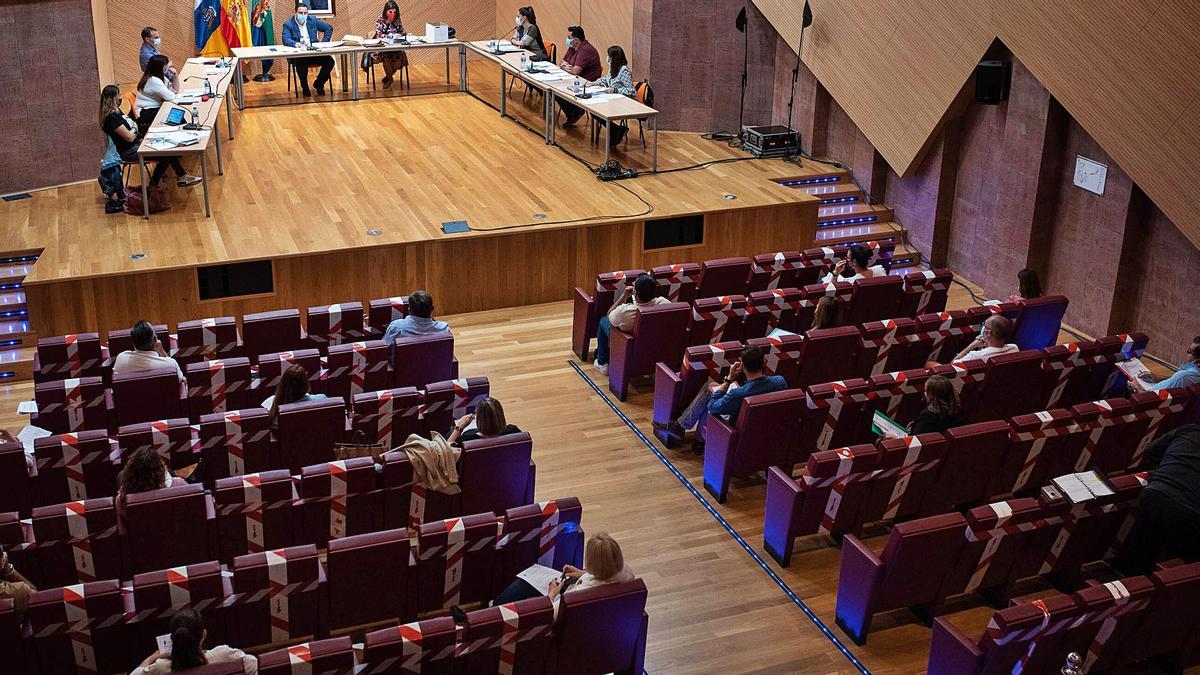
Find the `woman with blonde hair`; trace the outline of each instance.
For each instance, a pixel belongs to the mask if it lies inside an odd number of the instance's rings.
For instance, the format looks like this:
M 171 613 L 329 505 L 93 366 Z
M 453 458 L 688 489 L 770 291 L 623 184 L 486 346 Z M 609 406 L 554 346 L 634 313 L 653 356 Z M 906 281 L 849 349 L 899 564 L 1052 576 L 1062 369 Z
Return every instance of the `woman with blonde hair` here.
M 467 414 L 457 420 L 453 429 L 447 438 L 450 443 L 457 445 L 480 438 L 488 438 L 521 432 L 517 426 L 507 423 L 502 405 L 496 398 L 486 397 L 478 403 L 474 414 Z M 473 420 L 475 424 L 475 428 L 467 428 Z
M 934 375 L 927 379 L 924 389 L 925 406 L 909 426 L 909 433 L 913 435 L 924 433 L 942 432 L 967 423 L 967 417 L 962 411 L 958 393 L 949 379 L 940 375 Z

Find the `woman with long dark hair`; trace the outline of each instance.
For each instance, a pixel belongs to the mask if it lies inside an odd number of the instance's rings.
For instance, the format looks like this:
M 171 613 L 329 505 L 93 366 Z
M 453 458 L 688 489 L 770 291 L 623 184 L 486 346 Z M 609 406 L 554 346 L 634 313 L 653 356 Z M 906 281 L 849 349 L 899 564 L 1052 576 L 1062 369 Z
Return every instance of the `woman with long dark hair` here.
M 236 662 L 242 662 L 244 675 L 255 675 L 258 671 L 257 659 L 253 656 L 245 654 L 242 650 L 224 645 L 205 650 L 204 644 L 207 638 L 207 631 L 200 615 L 189 607 L 176 612 L 172 617 L 170 624 L 171 648 L 169 653 L 155 652 L 145 659 L 130 675 L 153 675 L 170 672 L 183 672 L 210 664 Z
M 166 488 L 170 483 L 170 474 L 163 459 L 150 447 L 143 447 L 136 450 L 126 458 L 124 466 L 117 477 L 118 489 L 116 497 L 116 506 L 119 512 L 124 512 L 128 495 Z
M 165 55 L 159 54 L 150 58 L 138 84 L 135 104 L 138 114 L 139 137 L 145 136 L 163 103 L 173 102 L 178 91 L 178 77 L 172 84 L 168 85 L 166 72 L 171 66 L 170 60 Z M 183 187 L 195 185 L 203 181 L 200 177 L 188 174 L 177 156 L 155 157 L 157 164 L 152 173 L 150 181 L 151 185 L 157 185 L 165 175 L 168 167 L 173 169 L 177 177 L 177 185 Z M 136 152 L 129 161 L 137 161 Z
M 1008 297 L 1007 302 L 1020 302 L 1026 300 L 1042 297 L 1044 294 L 1040 282 L 1039 274 L 1035 270 L 1028 268 L 1024 268 L 1018 272 L 1017 276 L 1018 282 L 1018 292 Z
M 532 6 L 519 7 L 515 22 L 516 29 L 510 42 L 514 45 L 532 51 L 534 56 L 544 60 L 548 55 L 536 19 L 535 11 Z
M 308 375 L 307 371 L 301 365 L 292 365 L 283 371 L 274 395 L 270 396 L 263 402 L 262 407 L 269 410 L 269 418 L 273 426 L 276 423 L 280 406 L 287 404 L 310 400 L 325 399 L 324 395 L 310 393 Z
M 136 161 L 137 140 L 136 123 L 121 111 L 121 89 L 113 83 L 102 88 L 99 110 L 99 126 L 107 137 L 106 152 L 101 161 L 99 180 L 102 190 L 107 198 L 106 213 L 120 213 L 124 207 L 124 194 L 121 167 L 122 161 L 129 161 L 126 157 L 131 157 Z
M 398 3 L 394 0 L 387 0 L 376 23 L 375 31 L 371 37 L 380 39 L 389 40 L 398 37 L 402 37 L 406 34 L 400 17 Z M 391 51 L 371 53 L 368 57 L 370 63 L 382 64 L 384 71 L 382 85 L 384 89 L 389 89 L 393 81 L 395 72 L 408 66 L 407 54 L 403 51 Z M 365 63 L 363 67 L 364 71 L 369 69 L 369 64 Z
M 924 433 L 941 432 L 967 423 L 967 418 L 962 409 L 957 391 L 949 379 L 940 375 L 934 375 L 927 379 L 924 389 L 925 406 L 909 426 L 909 432 L 913 435 Z

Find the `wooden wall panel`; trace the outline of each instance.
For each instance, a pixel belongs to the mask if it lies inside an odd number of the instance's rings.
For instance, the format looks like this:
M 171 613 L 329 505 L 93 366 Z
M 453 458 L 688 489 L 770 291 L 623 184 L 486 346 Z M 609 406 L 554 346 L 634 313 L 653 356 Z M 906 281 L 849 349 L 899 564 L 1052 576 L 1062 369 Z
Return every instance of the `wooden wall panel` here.
M 530 4 L 535 8 L 538 24 L 542 31 L 544 41 L 558 43 L 560 61 L 566 49 L 565 44 L 566 30 L 569 25 L 579 25 L 584 28 L 588 39 L 602 54 L 612 44 L 622 45 L 637 78 L 638 72 L 633 61 L 633 0 L 606 0 L 599 2 L 580 0 L 543 0 L 539 2 L 528 0 L 496 0 L 496 19 L 497 33 L 511 34 L 517 8 Z
M 159 29 L 163 39 L 162 51 L 178 63 L 194 54 L 194 0 L 165 0 L 147 4 L 136 0 L 106 0 L 114 76 L 119 83 L 136 83 L 141 76 L 138 57 L 141 42 L 140 31 L 144 25 L 152 25 Z M 432 0 L 397 0 L 406 30 L 423 34 L 426 21 L 447 23 L 455 27 L 459 37 L 472 40 L 487 39 L 494 34 L 495 0 L 465 0 L 449 3 Z M 366 35 L 371 32 L 385 0 L 336 0 L 337 15 L 333 17 L 320 17 L 334 25 L 335 40 L 346 34 Z M 289 0 L 278 0 L 272 3 L 276 41 L 282 42 L 282 23 L 292 16 L 294 3 Z M 442 59 L 442 54 L 431 51 L 410 56 L 413 62 Z M 281 64 L 276 64 L 273 73 L 287 75 Z
M 1200 3 L 1189 0 L 1136 3 L 1120 0 L 1053 2 L 1030 0 L 988 4 L 965 0 L 914 0 L 900 4 L 886 0 L 810 0 L 815 24 L 806 32 L 803 58 L 821 82 L 899 175 L 911 173 L 954 99 L 993 40 L 998 37 L 1196 246 L 1200 243 L 1200 165 L 1193 160 L 1200 152 L 1200 61 Z M 797 43 L 802 0 L 754 0 L 794 50 Z
M 31 318 L 41 336 L 127 327 L 142 318 L 175 326 L 181 320 L 292 308 L 393 296 L 424 288 L 434 295 L 438 313 L 456 313 L 526 305 L 568 299 L 574 286 L 593 287 L 596 272 L 808 247 L 814 236 L 817 204 L 807 203 L 735 210 L 708 214 L 703 245 L 648 253 L 642 252 L 642 221 L 636 221 L 533 233 L 436 241 L 279 259 L 274 264 L 276 291 L 272 296 L 235 300 L 199 302 L 193 267 L 34 285 L 26 288 Z

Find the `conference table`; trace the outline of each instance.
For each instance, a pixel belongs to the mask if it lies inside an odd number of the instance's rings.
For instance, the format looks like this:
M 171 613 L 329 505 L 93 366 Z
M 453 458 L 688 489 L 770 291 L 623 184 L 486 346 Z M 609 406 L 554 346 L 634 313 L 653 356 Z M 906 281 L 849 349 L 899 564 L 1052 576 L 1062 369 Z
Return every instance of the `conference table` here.
M 631 98 L 620 94 L 607 94 L 597 87 L 584 85 L 579 95 L 573 89 L 576 78 L 548 62 L 534 62 L 529 59 L 531 52 L 506 47 L 507 42 L 479 41 L 466 43 L 472 51 L 500 67 L 501 84 L 500 114 L 507 117 L 507 83 L 510 76 L 543 93 L 544 105 L 544 139 L 547 144 L 555 144 L 558 100 L 568 101 L 605 122 L 604 163 L 610 159 L 610 140 L 613 124 L 627 120 L 644 119 L 650 121 L 652 137 L 652 170 L 657 171 L 658 138 L 657 121 L 658 111 Z M 526 69 L 522 69 L 520 61 L 523 52 L 526 57 Z M 580 98 L 583 93 L 590 94 L 591 98 Z M 470 91 L 469 81 L 464 91 Z
M 143 217 L 149 219 L 148 172 L 146 162 L 169 156 L 199 156 L 206 217 L 211 217 L 207 153 L 210 143 L 215 145 L 218 176 L 224 173 L 217 125 L 223 103 L 226 110 L 225 118 L 229 141 L 234 139 L 231 99 L 227 94 L 236 69 L 229 60 L 197 57 L 189 59 L 178 73 L 181 89 L 175 102 L 164 102 L 137 149 L 142 182 Z M 193 107 L 196 111 L 201 128 L 197 130 L 187 130 L 181 126 L 167 126 L 166 122 L 172 109 L 184 109 L 184 122 L 191 123 Z M 205 81 L 211 86 L 212 95 L 203 101 L 199 95 L 205 88 Z
M 466 91 L 466 48 L 464 43 L 454 39 L 443 41 L 428 41 L 419 35 L 409 35 L 404 42 L 383 42 L 377 45 L 364 45 L 340 41 L 324 43 L 314 43 L 312 49 L 304 49 L 282 45 L 238 47 L 231 50 L 237 60 L 238 76 L 233 79 L 239 109 L 245 109 L 244 87 L 241 72 L 244 62 L 323 56 L 335 56 L 340 63 L 342 92 L 351 94 L 351 100 L 359 100 L 359 77 L 361 60 L 365 54 L 401 51 L 410 52 L 440 49 L 445 51 L 446 83 L 451 85 L 451 50 L 458 53 L 459 91 Z

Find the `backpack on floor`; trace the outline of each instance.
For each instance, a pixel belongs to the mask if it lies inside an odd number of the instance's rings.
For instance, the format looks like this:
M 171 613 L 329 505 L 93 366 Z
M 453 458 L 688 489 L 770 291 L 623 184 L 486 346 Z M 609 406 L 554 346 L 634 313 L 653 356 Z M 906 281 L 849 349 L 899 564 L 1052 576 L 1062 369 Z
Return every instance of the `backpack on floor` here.
M 149 212 L 154 213 L 170 209 L 172 205 L 166 188 L 159 186 L 149 186 L 147 192 L 149 199 Z M 144 215 L 142 195 L 142 189 L 140 185 L 130 185 L 125 188 L 125 213 L 133 215 Z

